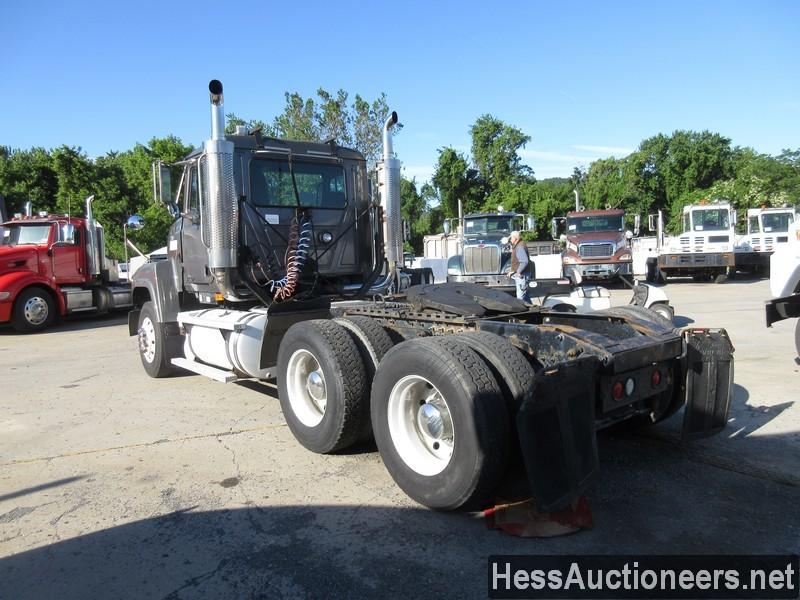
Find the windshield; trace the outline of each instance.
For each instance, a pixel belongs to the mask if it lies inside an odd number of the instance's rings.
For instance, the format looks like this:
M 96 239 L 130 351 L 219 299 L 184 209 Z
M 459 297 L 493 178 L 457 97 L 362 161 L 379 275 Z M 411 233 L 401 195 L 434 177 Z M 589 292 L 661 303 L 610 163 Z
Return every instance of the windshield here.
M 622 216 L 612 216 L 599 215 L 595 216 L 567 217 L 567 234 L 595 232 L 616 231 L 623 231 L 623 220 Z
M 729 213 L 728 209 L 707 209 L 705 210 L 695 210 L 692 215 L 693 227 L 695 231 L 708 231 L 727 230 L 730 228 L 729 221 Z
M 505 234 L 509 234 L 512 230 L 513 224 L 513 217 L 509 216 L 505 217 L 484 217 L 465 219 L 465 235 L 488 235 L 501 236 Z
M 34 244 L 39 245 L 46 244 L 49 238 L 51 228 L 51 224 L 43 224 L 39 225 L 18 225 L 10 226 L 3 232 L 2 245 L 15 245 Z
M 294 172 L 300 206 L 339 209 L 344 208 L 346 204 L 345 182 L 344 169 L 338 165 L 301 162 L 293 162 L 292 167 Z M 268 206 L 295 207 L 297 203 L 288 161 L 258 159 L 251 162 L 251 202 L 256 206 Z
M 793 221 L 793 213 L 767 213 L 762 215 L 763 229 L 764 232 L 788 232 L 788 227 Z

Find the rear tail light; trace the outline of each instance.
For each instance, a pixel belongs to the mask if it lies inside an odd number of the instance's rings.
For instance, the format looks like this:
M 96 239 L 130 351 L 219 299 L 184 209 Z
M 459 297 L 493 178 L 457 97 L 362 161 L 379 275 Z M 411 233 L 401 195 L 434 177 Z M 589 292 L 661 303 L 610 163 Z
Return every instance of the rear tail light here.
M 656 370 L 654 370 L 651 376 L 651 383 L 654 388 L 659 386 L 661 382 L 662 377 L 660 372 L 657 368 Z
M 618 381 L 613 384 L 612 389 L 612 395 L 614 400 L 618 401 L 622 399 L 624 392 L 624 384 L 620 381 Z

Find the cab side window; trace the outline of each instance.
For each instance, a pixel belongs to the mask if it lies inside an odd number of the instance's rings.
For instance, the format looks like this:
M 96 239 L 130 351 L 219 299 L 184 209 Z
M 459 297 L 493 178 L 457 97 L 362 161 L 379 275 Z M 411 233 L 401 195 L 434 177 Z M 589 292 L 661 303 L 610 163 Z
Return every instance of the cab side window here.
M 199 196 L 198 173 L 197 168 L 191 168 L 189 178 L 188 211 L 192 211 L 199 214 L 200 206 Z

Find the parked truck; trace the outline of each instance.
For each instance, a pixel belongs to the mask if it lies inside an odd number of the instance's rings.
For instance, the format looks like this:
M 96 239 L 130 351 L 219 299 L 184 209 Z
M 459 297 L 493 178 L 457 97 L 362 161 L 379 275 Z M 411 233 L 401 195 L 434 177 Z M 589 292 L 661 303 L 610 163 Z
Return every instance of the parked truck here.
M 702 202 L 698 204 L 684 206 L 682 210 L 682 233 L 675 236 L 665 236 L 663 215 L 660 210 L 649 218 L 649 228 L 657 232 L 658 256 L 647 259 L 647 280 L 665 282 L 669 277 L 690 276 L 696 281 L 714 281 L 721 284 L 735 272 L 735 262 L 734 249 L 736 238 L 735 226 L 736 222 L 736 212 L 727 201 L 716 200 L 709 203 Z
M 511 267 L 512 248 L 509 242 L 509 237 L 512 231 L 532 231 L 535 224 L 534 216 L 500 211 L 496 213 L 469 214 L 459 219 L 445 221 L 445 233 L 451 236 L 452 222 L 456 223 L 456 234 L 459 238 L 458 251 L 447 259 L 447 281 L 483 284 L 493 289 L 514 293 L 515 285 L 507 274 Z M 532 242 L 527 244 L 529 252 L 549 254 L 553 252 L 553 244 Z M 530 277 L 535 278 L 535 264 L 531 262 Z
M 786 319 L 800 317 L 800 222 L 795 221 L 788 227 L 787 236 L 787 242 L 778 247 L 770 258 L 770 289 L 773 299 L 766 303 L 766 326 L 771 327 L 773 323 Z M 800 320 L 798 320 L 795 330 L 795 345 L 798 356 L 800 356 Z
M 177 367 L 226 382 L 238 379 L 276 379 L 280 404 L 288 426 L 300 444 L 317 453 L 335 452 L 373 437 L 386 467 L 401 489 L 420 504 L 444 510 L 486 504 L 504 474 L 512 452 L 521 454 L 534 499 L 541 511 L 564 507 L 593 482 L 598 473 L 596 430 L 613 425 L 639 426 L 660 421 L 685 406 L 684 432 L 687 437 L 711 435 L 725 427 L 731 394 L 733 367 L 732 347 L 724 330 L 698 329 L 674 330 L 670 323 L 639 307 L 620 307 L 588 315 L 529 307 L 507 294 L 471 283 L 408 286 L 409 277 L 404 276 L 399 191 L 400 163 L 392 151 L 396 112 L 386 119 L 377 189 L 373 194 L 363 155 L 332 142 L 312 143 L 262 137 L 258 131 L 225 136 L 222 83 L 210 82 L 212 137 L 177 165 L 157 165 L 155 189 L 177 217 L 169 232 L 167 260 L 145 264 L 134 275 L 129 330 L 136 337 L 143 367 L 153 377 L 167 376 Z M 180 171 L 176 193 L 170 195 L 165 176 L 168 169 Z
M 613 280 L 620 277 L 631 278 L 633 274 L 631 242 L 634 233 L 625 227 L 625 211 L 620 209 L 605 209 L 603 210 L 579 210 L 568 212 L 566 217 L 554 218 L 551 225 L 553 239 L 559 239 L 564 245 L 562 252 L 562 259 L 564 275 L 574 281 L 585 280 Z M 638 215 L 635 231 L 638 236 Z
M 788 243 L 789 239 L 789 228 L 797 219 L 797 212 L 795 207 L 783 207 L 770 208 L 764 207 L 747 209 L 747 233 L 738 238 L 734 251 L 737 270 L 759 273 L 767 271 L 770 263 L 770 257 L 776 249 Z
M 28 202 L 25 214 L 19 214 L 2 224 L 2 240 L 0 244 L 0 323 L 9 323 L 20 332 L 37 332 L 48 328 L 58 317 L 76 313 L 91 312 L 101 314 L 110 310 L 131 307 L 131 294 L 129 285 L 119 282 L 118 261 L 105 257 L 105 238 L 103 228 L 93 217 L 92 206 L 94 196 L 86 199 L 86 217 L 51 214 L 44 212 L 34 214 Z M 134 228 L 144 224 L 139 217 L 130 222 Z

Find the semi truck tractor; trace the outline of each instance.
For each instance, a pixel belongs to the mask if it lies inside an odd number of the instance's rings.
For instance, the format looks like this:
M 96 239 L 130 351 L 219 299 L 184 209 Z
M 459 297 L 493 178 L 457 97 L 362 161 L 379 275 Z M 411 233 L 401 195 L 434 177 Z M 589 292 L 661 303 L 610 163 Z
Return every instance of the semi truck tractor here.
M 770 289 L 773 299 L 766 303 L 766 316 L 767 326 L 771 327 L 773 323 L 787 319 L 800 317 L 800 222 L 795 221 L 788 227 L 786 243 L 781 244 L 770 257 Z M 798 356 L 800 356 L 800 320 L 798 320 L 795 330 L 795 345 Z
M 647 281 L 666 281 L 669 277 L 690 276 L 696 281 L 712 281 L 722 283 L 735 272 L 735 262 L 734 249 L 736 238 L 735 226 L 736 220 L 736 212 L 727 201 L 717 201 L 684 206 L 682 210 L 682 233 L 675 236 L 665 236 L 663 215 L 661 211 L 654 215 L 650 215 L 649 224 L 651 230 L 657 231 L 657 243 L 658 255 L 647 259 Z
M 507 274 L 511 267 L 512 248 L 509 242 L 509 236 L 512 231 L 532 231 L 535 223 L 533 216 L 509 212 L 469 214 L 460 219 L 445 222 L 446 233 L 449 234 L 451 221 L 457 222 L 457 234 L 460 238 L 459 251 L 447 259 L 447 282 L 465 282 L 483 284 L 494 289 L 513 293 L 515 289 L 514 283 Z M 539 243 L 529 243 L 528 247 L 530 252 L 538 252 Z M 530 278 L 535 278 L 535 266 L 532 261 Z M 552 244 L 545 244 L 545 252 L 552 253 Z
M 399 181 L 401 164 L 392 151 L 396 112 L 384 121 L 382 157 L 374 190 L 362 154 L 332 142 L 312 143 L 262 137 L 258 131 L 225 135 L 222 83 L 210 82 L 212 134 L 202 147 L 175 165 L 155 165 L 156 192 L 177 217 L 169 232 L 167 260 L 145 264 L 134 275 L 129 331 L 136 338 L 143 368 L 155 378 L 182 368 L 224 382 L 240 379 L 275 379 L 286 423 L 298 442 L 315 453 L 333 453 L 373 437 L 386 467 L 399 486 L 418 503 L 440 509 L 487 505 L 514 454 L 520 455 L 534 499 L 541 510 L 561 509 L 587 490 L 599 473 L 596 431 L 612 425 L 638 427 L 657 422 L 685 407 L 684 433 L 688 438 L 715 434 L 725 426 L 731 395 L 733 368 L 732 347 L 724 329 L 674 329 L 669 322 L 639 307 L 620 307 L 584 315 L 528 306 L 507 294 L 468 282 L 410 285 L 403 264 Z M 167 171 L 179 182 L 174 194 L 169 194 Z
M 770 208 L 762 207 L 747 209 L 747 233 L 738 238 L 735 249 L 735 263 L 738 270 L 753 272 L 757 273 L 767 271 L 770 263 L 770 257 L 776 250 L 789 242 L 789 228 L 797 219 L 797 212 L 795 207 L 784 207 Z
M 574 281 L 585 280 L 611 280 L 621 277 L 631 278 L 633 274 L 631 242 L 634 232 L 625 229 L 625 211 L 620 209 L 608 209 L 604 210 L 579 210 L 568 212 L 565 218 L 554 218 L 552 222 L 552 231 L 553 239 L 560 239 L 564 245 L 562 252 L 562 260 L 564 275 Z M 636 231 L 638 235 L 638 215 Z
M 103 228 L 93 217 L 92 206 L 94 196 L 86 199 L 86 217 L 50 214 L 46 212 L 33 213 L 28 202 L 25 214 L 19 214 L 2 224 L 2 238 L 0 242 L 0 323 L 9 323 L 20 332 L 37 332 L 47 328 L 59 317 L 75 313 L 102 313 L 131 306 L 131 294 L 129 285 L 119 282 L 118 261 L 105 257 L 105 240 Z M 135 215 L 127 224 L 133 230 L 144 225 L 142 219 Z

